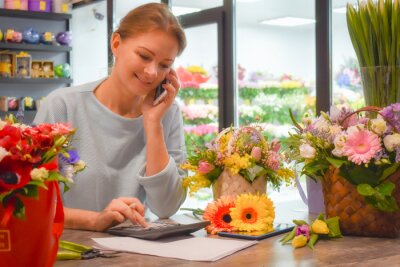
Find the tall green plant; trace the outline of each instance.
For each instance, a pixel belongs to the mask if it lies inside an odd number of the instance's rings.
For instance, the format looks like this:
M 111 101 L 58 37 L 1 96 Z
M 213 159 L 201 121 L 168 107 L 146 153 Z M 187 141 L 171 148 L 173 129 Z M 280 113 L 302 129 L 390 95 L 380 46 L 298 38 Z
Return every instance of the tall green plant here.
M 400 0 L 380 0 L 376 1 L 370 0 L 358 2 L 358 8 L 348 3 L 347 8 L 347 22 L 349 34 L 361 68 L 365 98 L 367 105 L 384 106 L 400 101 L 400 7 Z

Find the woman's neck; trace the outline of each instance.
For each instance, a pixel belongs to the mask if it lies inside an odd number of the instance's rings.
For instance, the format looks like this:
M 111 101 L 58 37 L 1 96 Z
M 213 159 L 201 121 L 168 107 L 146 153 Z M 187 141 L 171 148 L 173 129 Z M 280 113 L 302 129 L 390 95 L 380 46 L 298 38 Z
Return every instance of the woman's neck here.
M 122 89 L 122 85 L 117 82 L 110 76 L 95 89 L 94 94 L 97 99 L 105 106 L 114 113 L 115 113 L 123 117 L 132 118 L 136 118 L 143 114 L 141 112 L 141 107 L 143 100 L 142 96 L 137 96 L 127 93 L 127 91 Z

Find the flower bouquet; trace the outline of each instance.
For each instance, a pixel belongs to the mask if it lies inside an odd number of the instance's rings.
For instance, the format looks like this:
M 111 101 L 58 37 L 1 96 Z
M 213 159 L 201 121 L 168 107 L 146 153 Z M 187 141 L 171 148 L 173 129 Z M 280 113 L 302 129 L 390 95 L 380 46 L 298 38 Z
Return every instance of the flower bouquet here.
M 247 126 L 239 128 L 228 128 L 224 130 L 204 148 L 197 149 L 194 154 L 188 157 L 187 163 L 181 165 L 181 168 L 193 172 L 193 175 L 186 177 L 183 181 L 183 186 L 189 189 L 191 194 L 204 187 L 209 187 L 213 184 L 214 199 L 217 199 L 224 195 L 231 195 L 235 196 L 245 192 L 250 193 L 266 193 L 266 181 L 270 182 L 274 188 L 278 188 L 284 182 L 289 183 L 293 181 L 294 173 L 293 171 L 283 166 L 282 156 L 278 152 L 281 145 L 277 142 L 268 142 L 262 134 L 260 127 L 253 127 Z
M 75 130 L 62 123 L 29 126 L 17 123 L 14 117 L 10 116 L 4 120 L 0 120 L 0 211 L 1 218 L 0 225 L 0 257 L 2 261 L 14 266 L 52 266 L 56 256 L 58 240 L 62 232 L 64 214 L 59 190 L 58 182 L 66 184 L 70 182 L 73 174 L 82 170 L 85 166 L 84 162 L 80 160 L 76 152 L 70 149 L 70 141 Z M 27 240 L 35 240 L 38 242 L 27 242 Z M 61 162 L 62 168 L 58 167 Z
M 397 236 L 400 230 L 400 214 L 399 210 L 400 196 L 400 103 L 396 103 L 383 109 L 375 107 L 367 107 L 354 111 L 344 108 L 340 110 L 333 107 L 329 114 L 322 112 L 318 118 L 307 116 L 303 119 L 303 127 L 293 120 L 297 128 L 296 133 L 289 136 L 288 143 L 293 159 L 299 162 L 305 162 L 301 172 L 314 179 L 322 179 L 326 212 L 328 217 L 339 216 L 343 233 L 347 234 L 371 236 Z M 375 114 L 375 116 L 365 116 L 365 114 Z

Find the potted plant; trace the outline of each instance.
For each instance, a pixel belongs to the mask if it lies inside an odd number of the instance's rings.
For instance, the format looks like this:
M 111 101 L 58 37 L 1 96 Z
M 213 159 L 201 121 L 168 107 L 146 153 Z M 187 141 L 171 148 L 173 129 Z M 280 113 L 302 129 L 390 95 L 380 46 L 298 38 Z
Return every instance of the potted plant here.
M 316 180 L 321 180 L 324 194 L 325 206 L 327 217 L 339 217 L 343 234 L 367 236 L 390 237 L 398 237 L 400 230 L 400 213 L 399 209 L 400 197 L 400 102 L 381 109 L 376 107 L 366 107 L 355 111 L 345 108 L 339 109 L 332 107 L 330 113 L 321 112 L 320 116 L 315 118 L 308 116 L 303 119 L 303 125 L 298 124 L 293 118 L 297 133 L 292 133 L 286 142 L 291 150 L 291 159 L 304 163 L 302 173 Z M 377 114 L 375 118 L 366 116 L 365 113 L 372 113 Z
M 58 240 L 62 233 L 64 216 L 58 183 L 64 183 L 66 190 L 73 174 L 84 169 L 85 165 L 76 152 L 70 148 L 70 141 L 75 131 L 69 125 L 61 123 L 32 126 L 17 123 L 13 116 L 8 116 L 4 121 L 0 119 L 0 235 L 1 239 L 0 256 L 2 263 L 8 266 L 53 266 L 58 248 Z M 36 242 L 28 242 L 33 239 Z
M 357 8 L 350 4 L 347 5 L 347 22 L 349 34 L 360 65 L 361 74 L 366 105 L 373 106 L 383 107 L 393 103 L 400 102 L 400 15 L 399 0 L 377 0 L 360 1 Z
M 189 170 L 192 174 L 184 179 L 183 186 L 189 189 L 192 194 L 201 188 L 213 186 L 214 199 L 218 199 L 222 196 L 230 195 L 236 196 L 242 193 L 265 193 L 267 180 L 274 188 L 278 188 L 283 183 L 292 183 L 295 172 L 283 166 L 283 158 L 279 152 L 280 144 L 277 142 L 268 142 L 265 138 L 260 128 L 247 126 L 238 128 L 228 128 L 224 130 L 212 141 L 203 148 L 197 149 L 188 159 L 186 164 L 181 165 L 182 169 Z

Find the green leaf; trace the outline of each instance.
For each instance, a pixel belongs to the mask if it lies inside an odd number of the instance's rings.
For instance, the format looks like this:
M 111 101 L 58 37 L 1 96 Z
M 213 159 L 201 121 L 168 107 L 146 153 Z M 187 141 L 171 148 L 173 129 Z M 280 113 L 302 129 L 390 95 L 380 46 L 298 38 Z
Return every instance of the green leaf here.
M 357 190 L 360 195 L 365 196 L 370 196 L 374 195 L 376 191 L 373 187 L 368 184 L 360 184 L 357 186 Z
M 32 185 L 41 187 L 47 190 L 48 189 L 44 182 L 39 180 L 31 180 L 28 184 L 28 185 Z
M 15 207 L 13 213 L 13 215 L 20 219 L 25 220 L 25 207 L 23 203 L 19 198 L 15 198 Z
M 379 183 L 377 177 L 379 177 L 379 170 L 366 168 L 366 167 L 358 165 L 351 165 L 349 166 L 343 166 L 340 170 L 340 176 L 344 177 L 345 178 L 351 183 L 355 185 L 362 184 L 368 184 L 372 186 L 377 186 Z
M 379 193 L 385 196 L 391 196 L 393 191 L 395 188 L 395 184 L 391 182 L 389 182 L 381 184 L 376 188 Z
M 292 240 L 295 236 L 297 227 L 294 227 L 292 231 L 287 234 L 282 238 L 279 240 L 282 244 L 283 245 L 287 243 Z
M 332 164 L 332 165 L 338 169 L 344 164 L 348 163 L 348 161 L 334 158 L 330 157 L 326 157 L 327 161 Z
M 312 249 L 314 249 L 314 246 L 316 242 L 317 242 L 319 237 L 318 234 L 314 234 L 314 233 L 310 235 L 310 238 L 308 242 L 308 247 Z
M 339 217 L 337 216 L 335 217 L 330 218 L 325 221 L 326 222 L 329 229 L 329 234 L 327 235 L 331 238 L 335 238 L 342 237 L 341 231 L 340 230 Z
M 306 221 L 302 220 L 293 220 L 293 224 L 294 223 L 298 226 L 304 225 L 308 225 L 308 223 Z
M 217 167 L 215 168 L 207 174 L 207 176 L 211 182 L 215 181 L 219 177 L 222 172 L 221 168 Z
M 245 173 L 246 179 L 247 177 L 250 182 L 253 182 L 256 178 L 257 177 L 262 174 L 266 174 L 266 172 L 264 168 L 255 164 L 253 164 L 255 165 L 245 170 Z
M 38 195 L 38 187 L 34 185 L 29 185 L 29 184 L 24 187 L 24 191 L 20 191 L 20 194 L 27 197 L 37 197 Z
M 389 166 L 391 167 L 386 168 L 383 172 L 382 176 L 379 179 L 379 181 L 383 181 L 384 180 L 392 174 L 399 168 L 400 164 L 400 163 L 395 163 L 391 165 Z
M 318 217 L 316 219 L 324 221 L 325 215 L 324 213 L 320 213 Z

